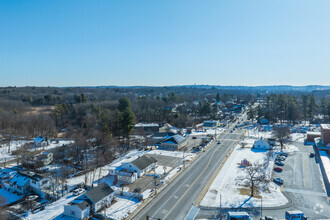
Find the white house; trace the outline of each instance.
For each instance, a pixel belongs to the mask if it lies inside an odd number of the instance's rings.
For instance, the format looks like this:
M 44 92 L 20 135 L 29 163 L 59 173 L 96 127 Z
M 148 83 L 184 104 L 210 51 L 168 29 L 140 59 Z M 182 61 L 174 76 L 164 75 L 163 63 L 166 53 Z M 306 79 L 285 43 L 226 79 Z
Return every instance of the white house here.
M 90 215 L 97 212 L 104 207 L 109 207 L 114 198 L 114 191 L 108 184 L 104 183 L 103 183 L 98 186 L 90 190 L 84 194 L 80 196 L 67 205 L 64 206 L 64 215 L 76 218 L 77 219 L 82 219 L 86 218 Z
M 43 198 L 45 197 L 45 190 L 50 187 L 50 179 L 47 177 L 42 176 L 33 172 L 26 171 L 23 171 L 19 172 L 10 180 L 8 185 L 6 186 L 12 191 L 17 192 L 20 194 L 25 194 L 29 192 L 30 191 L 32 191 L 39 195 Z
M 46 147 L 49 143 L 48 139 L 47 138 L 47 137 L 40 136 L 36 138 L 35 137 L 34 142 L 35 146 L 40 147 Z
M 169 137 L 160 143 L 160 147 L 164 149 L 171 150 L 175 151 L 183 147 L 187 144 L 187 139 L 184 137 L 180 135 L 176 135 Z
M 110 169 L 110 175 L 116 176 L 117 179 L 120 184 L 130 184 L 135 181 L 138 177 L 136 172 L 127 170 L 121 167 L 115 167 L 112 169 Z
M 122 164 L 121 168 L 128 170 L 137 174 L 137 177 L 140 177 L 144 175 L 144 173 L 154 168 L 157 164 L 157 160 L 154 158 L 150 156 L 151 157 L 148 157 L 144 155 L 144 156 L 137 158 L 137 159 L 127 163 Z
M 259 139 L 255 141 L 253 147 L 255 149 L 257 149 L 268 150 L 273 148 L 273 145 L 270 145 L 268 142 L 268 141 L 261 139 Z

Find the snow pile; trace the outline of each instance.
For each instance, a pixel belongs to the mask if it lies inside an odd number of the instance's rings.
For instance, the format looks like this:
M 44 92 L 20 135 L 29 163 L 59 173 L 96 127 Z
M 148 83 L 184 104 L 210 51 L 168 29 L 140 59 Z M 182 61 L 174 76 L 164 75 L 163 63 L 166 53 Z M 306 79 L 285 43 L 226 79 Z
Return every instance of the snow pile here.
M 290 153 L 299 151 L 298 147 L 294 146 L 295 145 L 291 145 L 287 144 L 289 145 L 284 145 L 283 148 L 283 152 Z
M 22 197 L 7 191 L 2 188 L 1 190 L 0 188 L 0 207 L 4 205 L 6 205 L 16 201 L 20 199 Z
M 241 148 L 238 144 L 211 185 L 201 203 L 202 206 L 215 207 L 219 207 L 220 203 L 220 196 L 221 194 L 222 207 L 234 208 L 241 207 L 259 207 L 261 202 L 260 198 L 250 197 L 250 191 L 248 187 L 240 186 L 241 182 L 238 177 L 242 176 L 242 169 L 240 166 L 242 160 L 247 159 L 251 164 L 256 163 L 264 163 L 267 159 L 267 151 L 256 150 L 247 148 Z M 259 194 L 262 198 L 263 206 L 268 207 L 278 206 L 286 204 L 287 200 L 280 191 L 280 188 L 272 183 L 271 183 L 266 187 L 260 187 Z M 268 167 L 266 169 L 266 175 L 270 178 L 274 162 L 274 157 L 272 157 Z M 241 193 L 240 190 L 243 190 L 247 193 Z
M 303 143 L 304 143 L 304 139 L 306 138 L 306 135 L 302 133 L 293 133 L 289 136 L 291 136 L 291 140 L 296 142 Z
M 167 181 L 177 173 L 180 171 L 183 165 L 180 165 L 180 166 L 174 169 L 169 173 L 168 174 L 164 179 L 165 180 L 162 180 L 164 184 L 166 181 Z
M 106 216 L 115 219 L 123 219 L 125 218 L 137 208 L 140 204 L 140 202 L 135 198 L 118 197 L 115 198 L 115 203 L 105 210 Z

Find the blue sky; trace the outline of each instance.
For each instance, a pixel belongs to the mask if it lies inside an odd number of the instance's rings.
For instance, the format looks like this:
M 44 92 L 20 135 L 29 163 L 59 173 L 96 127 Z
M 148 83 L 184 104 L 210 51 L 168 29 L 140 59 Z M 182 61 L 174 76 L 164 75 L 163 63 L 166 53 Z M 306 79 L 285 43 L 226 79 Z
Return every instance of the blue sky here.
M 199 0 L 106 0 L 102 1 L 62 0 L 32 1 L 0 0 L 0 86 L 79 86 L 102 85 L 148 85 L 152 86 L 198 84 L 225 85 L 304 85 L 311 84 L 330 85 L 330 1 L 279 0 L 271 1 Z

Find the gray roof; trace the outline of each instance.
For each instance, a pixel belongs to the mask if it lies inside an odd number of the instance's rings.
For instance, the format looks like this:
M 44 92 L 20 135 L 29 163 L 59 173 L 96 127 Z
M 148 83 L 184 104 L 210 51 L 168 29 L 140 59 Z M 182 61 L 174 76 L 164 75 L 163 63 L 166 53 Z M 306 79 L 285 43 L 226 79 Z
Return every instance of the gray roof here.
M 39 174 L 33 173 L 35 172 L 25 171 L 21 171 L 18 173 L 29 178 L 36 181 L 39 181 L 45 177 Z
M 88 200 L 85 200 L 79 203 L 73 204 L 71 205 L 75 205 L 79 207 L 79 209 L 84 210 L 90 206 L 90 204 L 86 201 Z
M 150 156 L 151 157 L 148 157 L 144 155 L 144 156 L 141 157 L 131 162 L 131 163 L 139 169 L 142 170 L 154 163 L 158 162 L 157 161 L 156 159 Z
M 86 192 L 86 195 L 91 199 L 93 203 L 96 203 L 113 192 L 115 191 L 106 183 L 102 183 L 96 187 Z
M 186 138 L 180 135 L 175 135 L 173 136 L 168 138 L 163 142 L 168 142 L 168 141 L 172 142 L 176 144 L 179 144 L 185 141 L 186 139 Z

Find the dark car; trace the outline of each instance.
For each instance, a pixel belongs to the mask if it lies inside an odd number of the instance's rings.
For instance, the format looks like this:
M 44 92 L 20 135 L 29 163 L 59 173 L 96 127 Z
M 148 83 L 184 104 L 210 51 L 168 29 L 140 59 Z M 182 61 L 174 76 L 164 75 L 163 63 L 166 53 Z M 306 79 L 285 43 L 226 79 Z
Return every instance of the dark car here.
M 274 171 L 281 172 L 282 172 L 283 169 L 279 167 L 275 167 L 274 170 Z
M 309 156 L 311 157 L 309 158 L 313 158 L 315 155 L 315 154 L 311 152 Z
M 283 161 L 287 158 L 284 156 L 279 156 L 279 154 L 276 158 L 276 160 L 281 161 Z
M 192 139 L 197 139 L 197 137 L 195 136 L 193 136 Z
M 100 213 L 95 213 L 94 215 L 93 213 L 93 218 L 94 218 L 102 220 L 109 220 L 112 218 L 109 218 Z
M 288 153 L 284 152 L 280 152 L 279 155 L 281 156 L 288 157 Z
M 217 144 L 221 144 L 221 141 L 218 141 Z
M 274 178 L 273 181 L 275 183 L 279 185 L 282 185 L 284 182 L 284 180 L 280 178 L 276 177 L 278 178 Z
M 142 188 L 139 187 L 135 188 L 133 192 L 136 193 L 138 193 L 142 190 L 140 189 Z
M 280 161 L 275 161 L 275 164 L 279 166 L 284 166 L 284 162 Z

